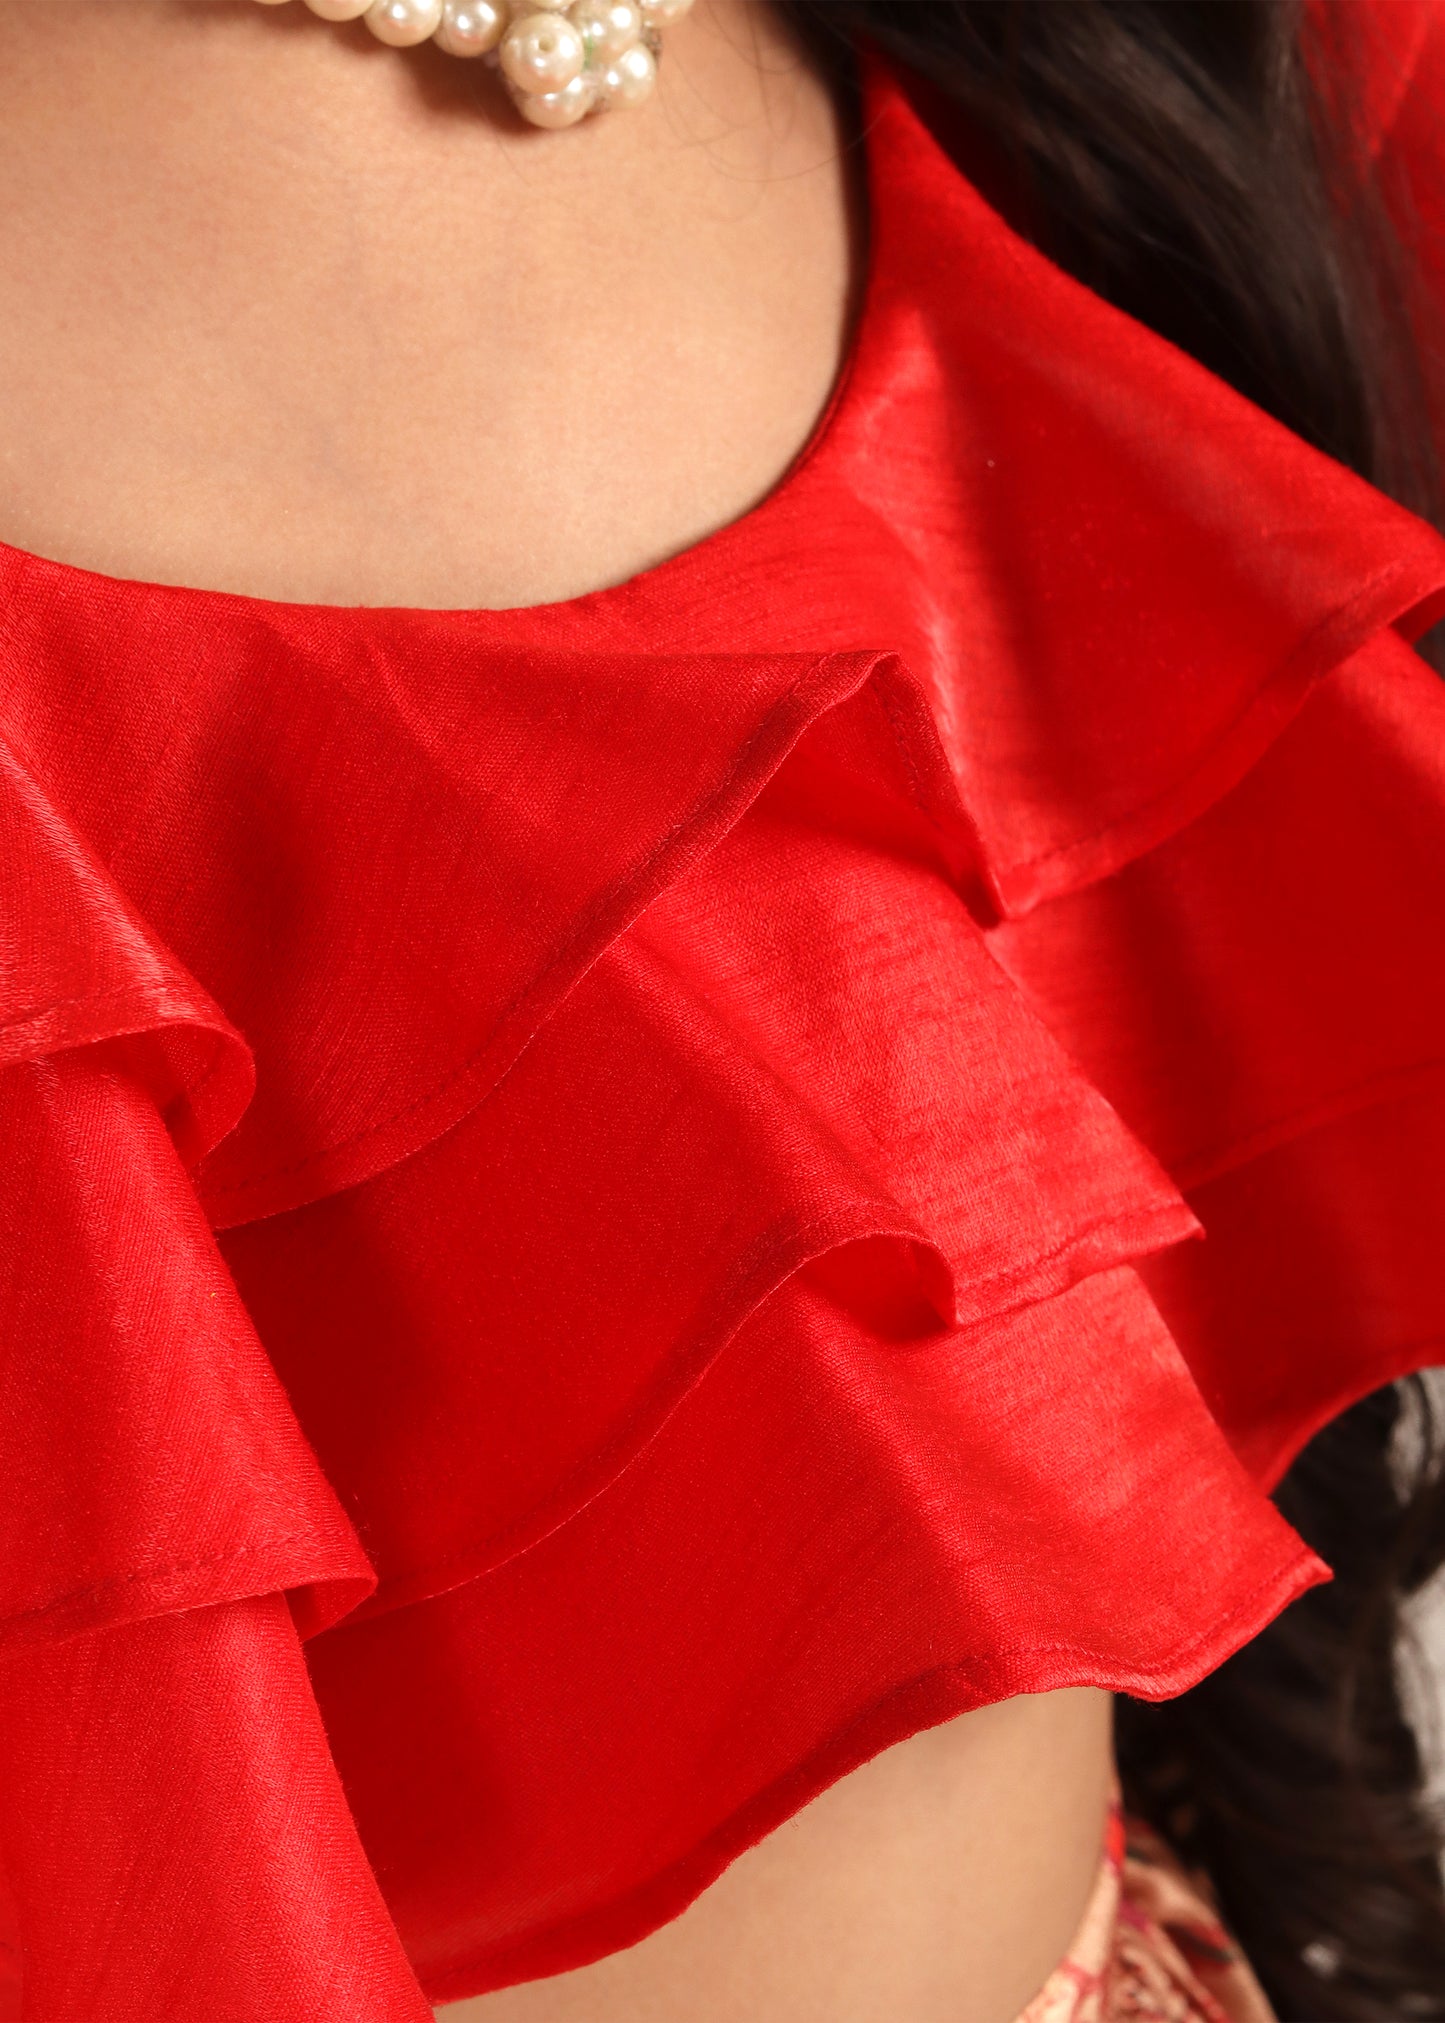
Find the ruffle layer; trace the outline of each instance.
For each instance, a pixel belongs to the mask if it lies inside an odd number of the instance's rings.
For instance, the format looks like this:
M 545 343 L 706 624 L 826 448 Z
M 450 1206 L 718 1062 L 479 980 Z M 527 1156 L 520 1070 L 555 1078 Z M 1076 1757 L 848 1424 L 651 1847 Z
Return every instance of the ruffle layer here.
M 251 1051 L 216 1004 L 159 941 L 14 749 L 0 742 L 0 831 L 5 847 L 0 872 L 6 934 L 6 962 L 0 976 L 0 1069 L 81 1048 L 102 1048 L 94 1058 L 131 1073 L 160 1112 L 182 1158 L 199 1159 L 236 1126 L 255 1088 Z
M 1323 1416 L 1438 1351 L 1445 703 L 1402 639 L 1445 606 L 1445 543 L 1032 254 L 949 166 L 888 71 L 869 65 L 877 266 L 845 398 L 816 451 L 757 515 L 632 586 L 536 614 L 329 612 L 122 583 L 0 552 L 9 987 L 0 1014 L 7 1237 L 4 1594 L 5 1853 L 28 1977 L 22 2013 L 50 2023 L 297 2023 L 342 2014 L 413 2023 L 437 2000 L 564 1969 L 643 1936 L 828 1781 L 912 1731 L 1004 1694 L 1086 1682 L 1156 1697 L 1182 1691 L 1324 1573 L 1262 1491 Z
M 301 1640 L 348 1614 L 376 1578 L 300 1427 L 221 1258 L 185 1166 L 231 1128 L 252 1086 L 251 1054 L 228 1020 L 143 921 L 13 752 L 0 748 L 0 906 L 8 956 L 0 992 L 0 1411 L 0 1852 L 0 2015 L 10 2023 L 239 2023 L 342 2015 L 421 2023 L 429 2016 L 347 1809 L 306 1671 Z
M 1150 1260 L 1145 1272 L 1218 1422 L 1261 1482 L 1271 1485 L 1312 1431 L 1372 1386 L 1441 1359 L 1445 1348 L 1445 1283 L 1437 1267 L 1445 1218 L 1441 1106 L 1445 1093 L 1445 684 L 1389 631 L 1322 680 L 1291 727 L 1241 785 L 1192 826 L 1112 880 L 1065 897 L 993 932 L 989 943 L 1052 1030 L 1186 1191 L 1208 1235 L 1191 1253 Z
M 374 1575 L 332 1488 L 320 1471 L 226 1269 L 149 1094 L 130 1075 L 85 1050 L 11 1067 L 0 1079 L 0 1136 L 6 1236 L 16 1247 L 2 1287 L 5 1361 L 0 1421 L 0 1477 L 6 1485 L 0 1556 L 0 1653 L 167 1611 L 276 1591 L 290 1591 L 299 1629 L 309 1635 L 347 1614 L 374 1586 Z
M 295 2023 L 430 2023 L 431 2016 L 357 1834 L 322 1728 L 294 1622 L 278 1595 L 257 1596 L 143 1619 L 39 1648 L 0 1666 L 0 1715 L 4 1738 L 3 1848 L 14 1922 L 9 1953 L 0 1930 L 0 2014 L 9 2023 Z
M 438 2001 L 578 1966 L 636 1941 L 682 1910 L 735 1857 L 849 1769 L 920 1729 L 1010 1694 L 1102 1682 L 1155 1698 L 1184 1688 L 1323 1571 L 1254 1488 L 1212 1428 L 1136 1275 L 1127 1266 L 1095 1274 L 1055 1297 L 956 1332 L 901 1294 L 894 1260 L 864 1247 L 799 1271 L 759 1308 L 623 1475 L 533 1550 L 433 1601 L 332 1632 L 309 1647 L 314 1680 L 354 1811 L 422 1985 Z M 1129 1566 L 1126 1606 L 1115 1570 Z
M 628 1464 L 748 1317 L 803 1265 L 845 1244 L 882 1240 L 896 1297 L 929 1302 L 934 1324 L 960 1330 L 1058 1294 L 1081 1278 L 1194 1233 L 1194 1222 L 1156 1166 L 1081 1079 L 999 969 L 936 862 L 915 811 L 878 800 L 860 832 L 814 805 L 819 780 L 804 763 L 781 770 L 743 820 L 594 963 L 487 1102 L 433 1145 L 374 1180 L 292 1213 L 226 1231 L 223 1252 L 285 1385 L 358 1523 L 383 1582 L 368 1611 L 416 1600 L 497 1566 L 571 1517 Z M 719 1424 L 714 1469 L 731 1469 L 729 1428 Z M 337 1358 L 346 1355 L 346 1396 L 337 1397 Z
M 1314 451 L 1189 357 L 1070 278 L 1014 233 L 946 157 L 897 88 L 874 97 L 876 155 L 890 164 L 875 201 L 897 232 L 905 209 L 926 220 L 905 273 L 881 260 L 850 408 L 830 467 L 887 533 L 882 571 L 903 573 L 891 600 L 911 635 L 906 657 L 930 690 L 940 735 L 981 844 L 986 880 L 1002 918 L 1107 878 L 1196 820 L 1243 778 L 1284 730 L 1316 683 L 1389 625 L 1413 640 L 1445 612 L 1440 535 L 1333 460 Z

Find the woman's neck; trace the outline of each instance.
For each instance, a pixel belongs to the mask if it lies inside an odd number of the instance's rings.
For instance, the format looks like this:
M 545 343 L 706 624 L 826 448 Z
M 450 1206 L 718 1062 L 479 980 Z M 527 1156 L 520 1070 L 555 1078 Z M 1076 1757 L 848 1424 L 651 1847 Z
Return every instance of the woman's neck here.
M 843 167 L 834 92 L 765 0 L 704 0 L 667 34 L 659 90 L 651 103 L 552 134 L 523 128 L 488 70 L 428 47 L 401 53 L 305 11 L 238 0 L 0 0 L 0 169 L 8 195 L 0 225 L 0 440 L 6 443 L 0 536 L 97 567 L 328 602 L 506 603 L 548 600 L 627 574 L 744 510 L 776 477 L 810 427 L 836 371 L 858 266 L 856 169 Z

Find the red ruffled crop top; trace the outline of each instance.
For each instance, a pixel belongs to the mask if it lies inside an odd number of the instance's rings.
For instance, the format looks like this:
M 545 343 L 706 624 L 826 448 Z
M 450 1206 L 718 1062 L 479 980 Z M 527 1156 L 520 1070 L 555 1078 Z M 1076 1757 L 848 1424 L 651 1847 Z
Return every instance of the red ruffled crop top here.
M 847 375 L 809 450 L 762 506 L 692 550 L 615 588 L 545 608 L 499 612 L 309 607 L 118 580 L 0 549 L 0 1217 L 8 1267 L 0 1297 L 0 1842 L 6 2014 L 40 2023 L 422 2023 L 429 2004 L 580 1966 L 653 1930 L 826 1784 L 907 1734 L 1003 1696 L 1080 1683 L 1164 1698 L 1194 1683 L 1326 1572 L 1265 1494 L 1310 1432 L 1354 1398 L 1445 1353 L 1445 687 L 1406 643 L 1445 609 L 1445 541 L 1031 250 L 950 161 L 901 76 L 866 59 L 873 269 Z M 1445 275 L 1445 44 L 1427 4 L 1368 16 L 1377 140 L 1412 184 L 1421 257 Z

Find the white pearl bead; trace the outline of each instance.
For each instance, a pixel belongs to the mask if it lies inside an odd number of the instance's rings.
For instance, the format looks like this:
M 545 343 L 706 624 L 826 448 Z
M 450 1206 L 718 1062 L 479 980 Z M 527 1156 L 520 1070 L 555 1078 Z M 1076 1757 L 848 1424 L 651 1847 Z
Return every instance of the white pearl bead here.
M 623 52 L 598 75 L 598 93 L 601 103 L 607 108 L 632 107 L 641 103 L 652 93 L 657 75 L 656 62 L 650 50 L 639 42 Z
M 508 30 L 501 44 L 501 64 L 509 80 L 523 93 L 555 95 L 562 92 L 581 74 L 586 54 L 581 36 L 569 20 L 557 12 L 536 12 L 517 19 Z M 559 120 L 533 123 L 566 124 L 571 121 Z
M 517 110 L 534 126 L 556 128 L 572 125 L 597 106 L 630 106 L 642 103 L 655 88 L 659 31 L 686 14 L 693 0 L 551 0 L 413 0 L 304 0 L 311 12 L 332 23 L 363 18 L 377 39 L 397 48 L 418 44 L 434 35 L 445 52 L 462 57 L 486 56 L 500 64 Z M 262 5 L 285 5 L 287 0 L 259 0 Z
M 442 16 L 442 0 L 372 0 L 365 15 L 366 25 L 379 40 L 393 47 L 406 47 L 416 45 L 432 36 L 440 24 Z
M 588 66 L 603 68 L 639 39 L 643 24 L 641 10 L 636 0 L 576 0 L 568 16 L 581 35 L 586 49 Z
M 543 93 L 518 90 L 514 93 L 514 102 L 523 117 L 536 126 L 546 128 L 562 128 L 574 124 L 591 110 L 596 101 L 596 93 L 591 78 L 578 75 L 565 86 L 557 90 Z
M 441 23 L 436 31 L 436 41 L 441 48 L 451 55 L 464 58 L 480 56 L 492 50 L 500 40 L 506 24 L 507 9 L 499 0 L 444 0 Z

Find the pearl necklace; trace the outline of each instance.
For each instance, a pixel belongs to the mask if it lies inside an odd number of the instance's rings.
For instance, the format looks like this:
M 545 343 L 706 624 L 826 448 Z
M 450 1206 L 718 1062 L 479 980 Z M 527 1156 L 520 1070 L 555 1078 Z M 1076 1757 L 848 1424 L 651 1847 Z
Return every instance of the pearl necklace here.
M 640 104 L 654 86 L 661 29 L 684 15 L 693 0 L 556 0 L 549 6 L 546 0 L 304 0 L 313 13 L 332 22 L 362 18 L 377 39 L 397 48 L 432 40 L 455 57 L 480 57 L 499 69 L 515 106 L 531 124 L 548 128 L 567 127 L 594 110 Z M 261 5 L 285 4 L 285 0 L 259 0 Z

